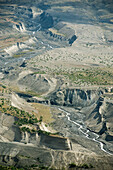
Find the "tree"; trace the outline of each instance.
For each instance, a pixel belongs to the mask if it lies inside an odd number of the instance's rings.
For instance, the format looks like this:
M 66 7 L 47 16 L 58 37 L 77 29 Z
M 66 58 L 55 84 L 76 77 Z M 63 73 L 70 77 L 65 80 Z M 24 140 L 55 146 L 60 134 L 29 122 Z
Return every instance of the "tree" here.
M 43 117 L 41 115 L 39 121 L 41 123 L 43 119 Z

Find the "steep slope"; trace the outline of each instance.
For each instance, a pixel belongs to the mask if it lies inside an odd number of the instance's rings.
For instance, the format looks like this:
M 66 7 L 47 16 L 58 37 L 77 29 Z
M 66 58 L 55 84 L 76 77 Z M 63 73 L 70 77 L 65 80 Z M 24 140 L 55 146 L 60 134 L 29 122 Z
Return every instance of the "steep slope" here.
M 76 168 L 103 169 L 113 169 L 113 127 L 112 123 L 113 119 L 113 66 L 113 4 L 112 0 L 100 0 L 96 1 L 90 0 L 32 0 L 14 0 L 2 0 L 0 3 L 0 10 L 1 14 L 0 19 L 0 80 L 4 85 L 0 84 L 0 142 L 0 164 L 4 166 L 12 165 L 18 168 L 25 167 L 32 169 L 48 166 L 49 168 L 58 169 L 69 169 L 72 165 Z
M 101 91 L 97 90 L 93 90 L 81 89 L 70 89 L 72 88 L 68 89 L 59 90 L 52 95 L 50 100 L 51 104 L 61 105 L 66 106 L 64 105 L 68 106 L 79 107 L 84 107 L 89 106 L 94 103 L 95 103 L 96 99 L 97 101 L 99 97 L 103 92 L 100 90 Z
M 113 128 L 112 124 L 113 110 L 113 103 L 111 99 L 111 101 L 107 99 L 101 98 L 97 101 L 97 104 L 95 108 L 88 114 L 86 119 L 87 125 L 92 131 L 96 131 L 99 135 L 102 135 L 102 138 L 112 142 L 113 140 Z

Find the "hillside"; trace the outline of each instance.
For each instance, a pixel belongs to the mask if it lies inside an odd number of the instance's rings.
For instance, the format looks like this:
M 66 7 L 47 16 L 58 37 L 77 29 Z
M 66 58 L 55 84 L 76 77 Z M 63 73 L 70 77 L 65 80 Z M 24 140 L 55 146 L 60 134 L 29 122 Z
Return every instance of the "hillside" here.
M 113 91 L 113 4 L 112 0 L 107 1 L 103 0 L 94 1 L 90 0 L 34 0 L 31 1 L 27 0 L 1 0 L 0 5 L 0 94 L 0 168 L 16 168 L 39 169 L 105 169 L 113 170 Z

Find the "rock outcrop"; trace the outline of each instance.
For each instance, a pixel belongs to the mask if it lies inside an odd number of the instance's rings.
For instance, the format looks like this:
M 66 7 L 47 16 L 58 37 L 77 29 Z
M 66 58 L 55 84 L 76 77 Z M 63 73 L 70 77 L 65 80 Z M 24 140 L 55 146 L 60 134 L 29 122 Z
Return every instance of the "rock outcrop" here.
M 22 138 L 21 135 L 20 129 L 15 125 L 14 124 L 15 120 L 16 122 L 16 118 L 13 117 L 13 116 L 2 113 L 0 113 L 0 141 L 5 142 L 11 141 L 9 142 L 15 141 L 20 142 L 21 138 Z
M 72 43 L 78 38 L 76 37 L 78 36 L 74 35 L 68 40 L 70 45 L 74 44 Z
M 51 27 L 53 27 L 54 22 L 52 16 L 51 17 L 48 13 L 44 12 L 40 15 L 40 19 L 39 19 L 42 27 L 43 29 L 47 29 Z
M 106 135 L 105 140 L 110 141 L 112 141 L 113 137 L 112 131 L 113 131 L 112 119 L 113 113 L 113 105 L 112 101 L 105 99 L 101 97 L 100 97 L 95 104 L 95 105 L 92 106 L 92 109 L 89 110 L 89 112 L 87 112 L 86 117 L 86 121 L 87 125 L 91 130 L 96 132 L 100 135 L 103 135 L 104 133 L 105 137 Z
M 51 95 L 50 100 L 51 104 L 60 105 L 66 106 L 81 107 L 85 107 L 90 105 L 97 101 L 99 97 L 102 93 L 102 91 L 95 90 L 91 90 L 75 89 L 62 89 L 64 90 L 59 90 Z
M 25 78 L 20 79 L 18 83 L 21 85 L 22 85 L 28 88 L 28 89 L 38 93 L 44 93 L 48 91 L 50 87 L 50 86 L 47 79 L 43 76 L 34 74 L 30 74 L 24 77 Z
M 52 149 L 59 150 L 71 150 L 70 143 L 69 139 L 67 138 L 60 137 L 51 135 L 50 136 L 43 134 L 41 134 L 40 146 L 41 145 L 43 145 Z
M 23 144 L 30 144 L 34 146 L 42 146 L 53 149 L 58 150 L 71 150 L 70 143 L 69 139 L 67 138 L 62 137 L 58 136 L 45 134 L 36 132 L 33 133 L 25 131 L 26 132 L 21 131 L 19 127 L 15 125 L 16 118 L 10 115 L 2 113 L 0 113 L 0 142 L 18 142 L 22 145 Z
M 25 145 L 27 144 L 19 145 L 11 143 L 0 143 L 0 164 L 4 166 L 13 166 L 19 168 L 25 167 L 28 169 L 35 167 L 37 168 L 42 167 L 44 168 L 42 169 L 46 169 L 46 167 L 56 169 L 62 169 L 64 166 L 66 170 L 70 169 L 69 168 L 69 164 L 74 163 L 78 165 L 82 165 L 87 163 L 87 166 L 93 165 L 94 169 L 107 169 L 112 170 L 112 165 L 113 165 L 112 161 L 112 157 L 103 156 L 99 156 L 89 152 L 90 151 L 84 152 L 84 156 L 82 150 L 78 152 L 69 151 L 53 150 L 49 150 L 45 148 L 40 147 L 36 147 Z M 78 146 L 77 144 L 76 148 Z

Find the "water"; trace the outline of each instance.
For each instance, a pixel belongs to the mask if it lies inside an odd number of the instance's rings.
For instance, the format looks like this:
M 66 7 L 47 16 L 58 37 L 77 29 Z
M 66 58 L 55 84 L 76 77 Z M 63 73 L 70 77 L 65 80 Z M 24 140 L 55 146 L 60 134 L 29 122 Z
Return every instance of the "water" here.
M 104 144 L 97 139 L 99 139 L 99 135 L 93 132 L 92 132 L 86 128 L 82 125 L 78 123 L 75 121 L 71 120 L 70 115 L 71 117 L 71 113 L 68 112 L 63 109 L 59 108 L 59 110 L 64 112 L 65 113 L 68 120 L 69 121 L 77 126 L 79 131 L 82 133 L 83 133 L 83 136 L 84 134 L 87 139 L 95 141 L 97 143 L 99 143 L 100 147 L 101 150 L 106 153 L 110 155 L 113 155 L 113 153 L 109 152 L 105 149 L 104 148 Z

